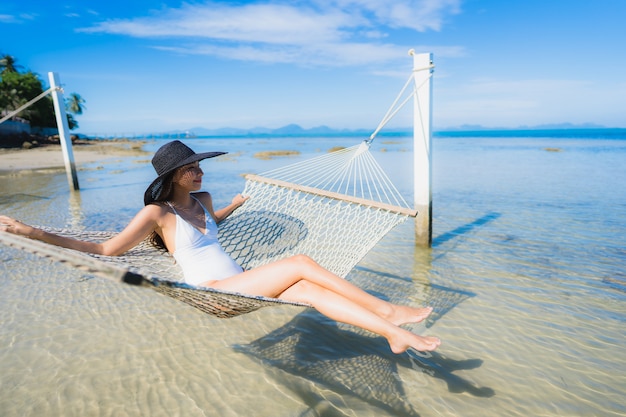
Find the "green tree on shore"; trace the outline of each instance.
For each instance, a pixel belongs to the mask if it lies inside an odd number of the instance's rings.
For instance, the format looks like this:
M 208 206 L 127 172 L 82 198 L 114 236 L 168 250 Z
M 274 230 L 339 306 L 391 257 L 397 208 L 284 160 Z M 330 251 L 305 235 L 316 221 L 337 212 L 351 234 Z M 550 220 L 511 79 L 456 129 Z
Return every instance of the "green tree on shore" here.
M 30 100 L 40 94 L 44 91 L 42 84 L 37 75 L 29 71 L 29 72 L 22 74 L 15 72 L 8 72 L 3 74 L 0 84 L 0 104 L 5 112 L 10 112 L 25 104 Z M 56 122 L 51 97 L 44 97 L 19 113 L 18 116 L 30 122 L 31 126 L 48 127 L 56 127 Z
M 66 102 L 67 111 L 73 114 L 79 115 L 83 113 L 84 105 L 85 101 L 79 94 L 75 93 L 71 93 L 69 97 Z
M 81 115 L 85 107 L 84 105 L 85 101 L 79 94 L 75 93 L 71 93 L 68 98 L 65 99 L 65 104 L 67 113 L 68 123 L 69 128 L 72 129 L 79 127 L 79 126 L 74 117 L 74 115 Z
M 45 91 L 43 84 L 36 73 L 29 71 L 22 73 L 18 69 L 22 67 L 16 64 L 16 59 L 9 55 L 3 55 L 0 59 L 0 111 L 6 114 L 17 109 Z M 47 95 L 19 113 L 18 116 L 30 122 L 32 127 L 56 127 L 56 119 L 51 95 Z M 78 94 L 72 93 L 65 101 L 69 128 L 74 129 L 79 126 L 73 115 L 79 115 L 83 113 L 85 100 Z
M 0 67 L 1 69 L 0 74 L 10 73 L 13 72 L 13 73 L 18 72 L 18 68 L 21 68 L 21 66 L 16 64 L 16 59 L 13 57 L 9 55 L 4 55 L 0 60 Z

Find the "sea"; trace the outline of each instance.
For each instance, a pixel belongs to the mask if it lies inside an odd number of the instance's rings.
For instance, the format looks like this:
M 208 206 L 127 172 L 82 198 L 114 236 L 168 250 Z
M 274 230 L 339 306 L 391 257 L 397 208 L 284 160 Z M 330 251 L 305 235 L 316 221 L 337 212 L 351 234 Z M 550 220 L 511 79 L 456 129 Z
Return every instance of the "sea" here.
M 229 319 L 220 319 L 150 290 L 118 284 L 20 250 L 0 246 L 0 416 L 300 416 L 460 416 L 626 416 L 626 129 L 515 130 L 511 131 L 437 132 L 432 139 L 433 246 L 416 245 L 414 224 L 411 220 L 395 228 L 377 244 L 346 278 L 371 293 L 398 303 L 433 306 L 434 314 L 423 323 L 407 327 L 418 334 L 438 336 L 443 342 L 437 352 L 392 354 L 383 338 L 327 319 L 312 309 L 277 305 Z M 155 176 L 147 156 L 109 158 L 77 167 L 80 191 L 72 193 L 62 168 L 0 175 L 0 212 L 32 224 L 86 230 L 121 230 L 142 206 L 143 191 Z M 334 147 L 356 145 L 365 138 L 348 134 L 341 136 L 298 136 L 202 137 L 182 140 L 197 151 L 226 151 L 230 154 L 203 162 L 205 188 L 212 193 L 218 208 L 244 189 L 243 173 L 258 173 L 320 155 Z M 413 139 L 409 133 L 379 134 L 370 151 L 408 201 L 413 201 Z M 293 149 L 294 155 L 260 159 L 257 152 Z M 143 148 L 151 153 L 170 139 L 150 139 Z

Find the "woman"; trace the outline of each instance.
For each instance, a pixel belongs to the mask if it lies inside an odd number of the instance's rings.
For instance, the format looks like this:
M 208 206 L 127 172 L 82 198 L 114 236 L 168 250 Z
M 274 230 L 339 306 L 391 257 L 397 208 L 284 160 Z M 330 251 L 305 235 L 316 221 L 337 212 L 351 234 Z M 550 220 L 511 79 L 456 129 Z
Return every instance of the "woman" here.
M 135 216 L 124 230 L 107 241 L 99 243 L 83 241 L 57 235 L 25 224 L 6 216 L 0 216 L 0 231 L 17 234 L 74 250 L 105 255 L 121 255 L 151 235 L 155 244 L 163 246 L 175 257 L 182 269 L 187 283 L 195 285 L 310 304 L 323 314 L 334 320 L 357 326 L 385 337 L 394 353 L 402 353 L 410 347 L 422 351 L 435 350 L 440 344 L 439 338 L 419 336 L 399 327 L 403 324 L 423 321 L 431 312 L 432 308 L 416 308 L 392 304 L 371 295 L 325 269 L 306 255 L 297 255 L 246 271 L 224 252 L 217 240 L 217 224 L 228 216 L 247 200 L 238 194 L 227 207 L 214 212 L 211 194 L 201 191 L 203 173 L 198 161 L 224 154 L 224 152 L 209 152 L 197 154 L 180 141 L 173 141 L 161 147 L 154 155 L 152 163 L 158 175 L 144 194 L 145 207 Z

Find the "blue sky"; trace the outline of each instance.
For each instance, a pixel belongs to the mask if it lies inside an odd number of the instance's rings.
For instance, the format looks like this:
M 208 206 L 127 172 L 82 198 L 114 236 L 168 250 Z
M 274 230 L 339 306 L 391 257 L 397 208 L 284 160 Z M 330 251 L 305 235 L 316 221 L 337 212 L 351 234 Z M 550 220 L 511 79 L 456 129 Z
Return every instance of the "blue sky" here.
M 15 56 L 18 64 L 39 74 L 47 82 L 48 71 L 58 72 L 67 93 L 76 92 L 86 100 L 86 112 L 77 118 L 82 134 L 136 134 L 198 127 L 277 128 L 293 122 L 307 128 L 324 125 L 334 128 L 374 129 L 410 75 L 412 63 L 408 50 L 434 53 L 433 126 L 436 131 L 463 125 L 510 127 L 565 123 L 626 127 L 626 0 L 381 0 L 221 1 L 77 0 L 45 1 L 3 0 L 0 5 L 0 53 Z M 411 112 L 407 107 L 389 126 L 411 126 Z

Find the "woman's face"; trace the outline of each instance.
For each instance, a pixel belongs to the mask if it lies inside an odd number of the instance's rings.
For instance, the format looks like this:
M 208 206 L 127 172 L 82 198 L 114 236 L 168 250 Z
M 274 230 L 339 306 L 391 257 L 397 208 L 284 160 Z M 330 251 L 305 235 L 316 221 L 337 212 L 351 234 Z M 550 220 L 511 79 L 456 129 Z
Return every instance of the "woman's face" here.
M 202 180 L 203 172 L 199 165 L 199 162 L 195 162 L 178 168 L 173 178 L 173 182 L 184 188 L 186 188 L 192 191 L 196 191 L 200 189 L 202 185 Z

